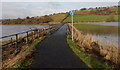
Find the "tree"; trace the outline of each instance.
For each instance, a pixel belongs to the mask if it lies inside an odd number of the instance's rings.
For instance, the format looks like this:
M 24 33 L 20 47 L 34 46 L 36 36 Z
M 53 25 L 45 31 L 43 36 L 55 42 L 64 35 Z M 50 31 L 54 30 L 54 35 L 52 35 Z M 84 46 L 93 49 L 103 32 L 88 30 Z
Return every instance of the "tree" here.
M 26 19 L 29 19 L 31 17 L 27 16 Z
M 86 8 L 81 8 L 81 10 L 86 10 Z
M 18 17 L 17 19 L 22 19 Z

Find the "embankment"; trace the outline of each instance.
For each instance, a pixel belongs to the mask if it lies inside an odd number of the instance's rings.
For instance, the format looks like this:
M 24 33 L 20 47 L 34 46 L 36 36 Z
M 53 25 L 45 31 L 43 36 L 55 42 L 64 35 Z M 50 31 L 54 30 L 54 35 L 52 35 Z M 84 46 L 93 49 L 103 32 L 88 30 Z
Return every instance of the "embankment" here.
M 30 65 L 32 60 L 30 59 L 33 58 L 33 54 L 35 50 L 36 52 L 36 46 L 48 35 L 54 32 L 58 29 L 64 24 L 62 23 L 55 25 L 49 28 L 40 29 L 40 30 L 38 29 L 34 31 L 35 30 L 28 32 L 28 31 L 26 32 L 15 34 L 16 38 L 15 40 L 12 40 L 7 43 L 1 44 L 3 45 L 2 48 L 2 67 L 3 69 L 10 68 L 24 68 L 25 65 L 25 67 L 29 65 Z M 24 34 L 22 33 L 26 33 L 28 34 L 23 37 L 19 37 L 19 34 Z M 6 37 L 1 37 L 3 38 L 10 37 L 8 36 L 4 36 Z M 12 36 L 14 35 L 9 35 Z
M 99 41 L 94 40 L 92 37 L 93 36 L 82 34 L 82 31 L 80 31 L 74 27 L 73 26 L 73 30 L 74 34 L 73 33 L 74 39 L 79 47 L 88 52 L 91 53 L 97 57 L 101 57 L 103 59 L 107 62 L 116 67 L 119 67 L 120 63 L 120 58 L 119 60 L 120 56 L 120 48 L 113 45 L 106 45 Z M 73 25 L 69 24 L 68 25 L 70 32 L 71 34 L 72 32 L 72 26 Z

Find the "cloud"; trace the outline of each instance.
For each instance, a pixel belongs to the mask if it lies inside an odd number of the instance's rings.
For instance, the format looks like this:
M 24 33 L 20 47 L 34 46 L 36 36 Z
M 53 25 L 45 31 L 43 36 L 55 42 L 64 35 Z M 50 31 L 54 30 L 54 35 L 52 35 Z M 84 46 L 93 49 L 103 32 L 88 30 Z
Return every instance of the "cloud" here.
M 2 0 L 2 2 L 119 2 L 119 0 Z
M 0 19 L 2 19 L 2 3 L 0 1 Z
M 28 9 L 27 9 L 23 7 L 10 5 L 3 4 L 2 9 L 2 17 L 3 19 L 8 18 L 16 18 L 20 17 L 29 16 L 31 14 Z
M 112 2 L 4 2 L 2 6 L 2 18 L 4 19 L 15 18 L 19 18 L 17 17 L 21 18 L 25 18 L 27 16 L 33 17 L 34 16 L 41 16 L 55 13 L 66 12 L 70 10 L 74 10 L 77 9 L 79 10 L 81 8 L 85 8 L 83 7 L 88 8 L 93 7 L 93 8 L 97 6 L 97 7 L 102 6 L 110 6 L 119 4 L 115 2 L 116 3 Z
M 55 9 L 59 8 L 60 6 L 59 2 L 48 2 L 49 6 L 50 5 Z
M 2 12 L 2 18 L 4 19 L 15 18 L 19 18 L 17 17 L 21 18 L 25 18 L 27 16 L 33 17 L 34 16 L 41 16 L 49 14 L 57 13 L 61 12 L 65 12 L 68 10 L 56 9 L 47 8 L 39 7 L 39 6 L 36 8 L 30 8 L 30 5 L 28 9 L 28 7 L 24 7 L 16 5 L 8 4 L 10 3 L 5 3 L 4 5 L 3 3 L 2 10 L 3 14 Z

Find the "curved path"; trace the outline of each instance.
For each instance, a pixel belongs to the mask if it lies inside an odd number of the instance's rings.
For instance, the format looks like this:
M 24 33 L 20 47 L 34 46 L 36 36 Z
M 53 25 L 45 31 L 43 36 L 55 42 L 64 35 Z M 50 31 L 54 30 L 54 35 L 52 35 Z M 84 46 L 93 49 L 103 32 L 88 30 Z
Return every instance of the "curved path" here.
M 37 49 L 37 53 L 35 55 L 35 59 L 32 65 L 31 64 L 31 68 L 87 68 L 87 65 L 83 62 L 81 61 L 79 57 L 77 57 L 74 53 L 69 47 L 67 43 L 66 36 L 67 30 L 67 26 L 65 23 L 63 26 L 54 33 L 48 37 L 39 45 Z

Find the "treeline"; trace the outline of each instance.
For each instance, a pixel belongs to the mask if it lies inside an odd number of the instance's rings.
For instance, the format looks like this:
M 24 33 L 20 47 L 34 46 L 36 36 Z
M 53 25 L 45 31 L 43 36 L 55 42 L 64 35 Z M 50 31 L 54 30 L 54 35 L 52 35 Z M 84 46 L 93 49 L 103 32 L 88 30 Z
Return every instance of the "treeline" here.
M 8 19 L 2 20 L 2 24 L 4 25 L 5 24 L 19 24 L 17 25 L 22 24 L 35 24 L 48 23 L 52 21 L 53 21 L 53 19 L 46 15 L 42 17 L 30 17 L 28 16 L 24 19 L 19 18 L 17 19 Z

